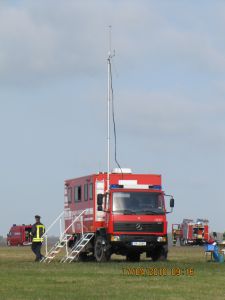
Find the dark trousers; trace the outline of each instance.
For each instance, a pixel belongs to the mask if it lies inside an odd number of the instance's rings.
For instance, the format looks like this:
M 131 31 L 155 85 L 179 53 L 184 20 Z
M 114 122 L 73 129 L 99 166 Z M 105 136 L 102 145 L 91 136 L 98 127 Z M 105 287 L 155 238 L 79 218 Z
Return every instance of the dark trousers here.
M 40 242 L 32 242 L 32 244 L 31 248 L 33 252 L 36 256 L 35 262 L 36 261 L 40 261 L 42 259 L 43 255 L 42 256 L 41 251 L 42 243 Z

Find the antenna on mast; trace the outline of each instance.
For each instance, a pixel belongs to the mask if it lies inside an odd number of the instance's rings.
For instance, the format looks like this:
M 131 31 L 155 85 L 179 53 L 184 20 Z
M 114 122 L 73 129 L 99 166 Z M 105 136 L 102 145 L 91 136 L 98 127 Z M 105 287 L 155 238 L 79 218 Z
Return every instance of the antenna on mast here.
M 114 136 L 115 142 L 114 140 L 115 146 L 115 161 L 121 172 L 122 178 L 123 176 L 123 172 L 119 163 L 117 159 L 117 146 L 116 125 L 115 119 L 114 102 L 114 97 L 112 81 L 112 72 L 111 61 L 112 59 L 115 55 L 115 49 L 112 54 L 111 45 L 111 31 L 112 27 L 110 24 L 109 29 L 109 49 L 107 61 L 108 69 L 108 95 L 107 100 L 108 108 L 107 113 L 108 111 L 108 119 L 107 117 L 108 123 L 107 146 L 108 150 L 107 152 L 108 154 L 108 161 L 107 166 L 108 164 L 107 171 L 107 191 L 109 191 L 110 183 L 110 161 L 111 155 L 110 142 L 110 138 L 111 126 L 110 128 L 111 122 L 111 107 L 112 109 L 112 116 L 113 126 Z
M 112 27 L 113 26 L 109 25 L 109 52 L 108 54 L 110 57 L 111 53 L 111 39 Z
M 112 59 L 111 50 L 111 25 L 109 25 L 109 49 L 107 61 L 108 73 L 108 86 L 107 105 L 107 191 L 109 191 L 110 181 L 110 118 L 111 112 L 110 108 L 111 100 L 111 57 Z

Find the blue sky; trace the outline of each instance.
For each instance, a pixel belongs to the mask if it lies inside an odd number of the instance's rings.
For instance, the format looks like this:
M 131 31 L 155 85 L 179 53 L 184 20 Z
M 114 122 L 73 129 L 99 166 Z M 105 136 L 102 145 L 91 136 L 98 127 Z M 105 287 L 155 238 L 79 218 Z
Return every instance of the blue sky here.
M 107 28 L 110 23 L 113 29 L 112 43 L 116 51 L 113 66 L 115 99 L 118 139 L 118 157 L 121 165 L 132 168 L 134 172 L 162 174 L 165 192 L 174 194 L 176 202 L 174 213 L 168 216 L 169 224 L 180 221 L 184 218 L 209 218 L 212 230 L 225 231 L 223 189 L 225 178 L 225 98 L 225 1 L 149 1 L 31 1 L 1 1 L 0 6 L 0 171 L 1 226 L 0 233 L 5 235 L 12 223 L 31 223 L 36 212 L 43 216 L 43 222 L 49 224 L 63 209 L 63 179 L 84 175 L 106 169 L 106 117 L 108 33 Z

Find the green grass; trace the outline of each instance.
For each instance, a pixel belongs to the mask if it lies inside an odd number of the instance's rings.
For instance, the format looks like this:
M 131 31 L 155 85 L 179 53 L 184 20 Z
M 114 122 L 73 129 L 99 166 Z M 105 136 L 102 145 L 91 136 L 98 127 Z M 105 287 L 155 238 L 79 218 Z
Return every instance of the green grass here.
M 46 264 L 42 264 L 33 262 L 34 257 L 29 248 L 13 248 L 2 247 L 0 250 L 0 299 L 18 300 L 21 299 L 43 300 L 50 299 L 54 300 L 61 299 L 139 299 L 166 300 L 199 299 L 210 300 L 214 299 L 225 300 L 225 289 L 224 285 L 225 269 L 225 263 L 221 264 L 212 262 L 206 262 L 202 248 L 196 247 L 183 247 L 171 248 L 168 260 L 167 262 L 154 262 L 149 261 L 144 258 L 140 263 L 126 263 L 122 257 L 113 256 L 111 262 L 102 264 L 98 264 L 94 262 L 63 264 L 56 263 Z M 190 268 L 194 268 L 194 276 L 183 275 L 177 276 L 170 274 L 176 268 L 183 270 Z M 164 268 L 169 274 L 167 276 L 149 276 L 154 267 L 158 272 Z M 133 275 L 134 269 L 146 271 L 144 275 Z

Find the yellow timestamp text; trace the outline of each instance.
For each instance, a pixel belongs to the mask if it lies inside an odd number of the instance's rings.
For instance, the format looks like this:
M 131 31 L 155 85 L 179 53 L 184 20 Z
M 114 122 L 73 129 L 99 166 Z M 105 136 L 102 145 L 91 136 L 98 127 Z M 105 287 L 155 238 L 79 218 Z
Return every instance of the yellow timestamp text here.
M 166 268 L 148 267 L 149 268 L 139 267 L 123 267 L 122 269 L 122 273 L 123 275 L 134 276 L 178 276 L 190 276 L 190 277 L 195 275 L 194 268 L 179 268 L 181 267 Z

